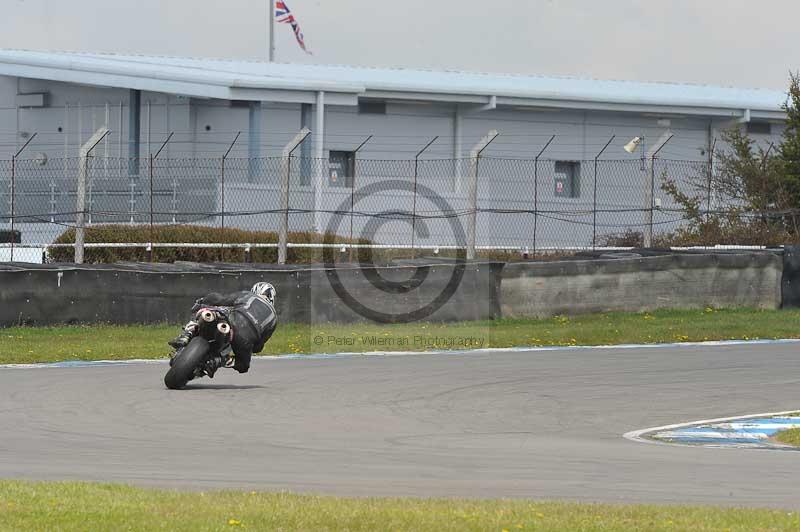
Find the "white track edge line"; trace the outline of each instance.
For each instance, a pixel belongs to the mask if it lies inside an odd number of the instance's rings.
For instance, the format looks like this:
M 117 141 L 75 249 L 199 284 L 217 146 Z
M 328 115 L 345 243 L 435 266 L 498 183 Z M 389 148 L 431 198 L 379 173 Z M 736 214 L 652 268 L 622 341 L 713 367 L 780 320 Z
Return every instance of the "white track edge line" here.
M 785 345 L 800 344 L 800 339 L 779 339 L 775 340 L 732 340 L 697 342 L 654 344 L 630 344 L 587 346 L 551 346 L 529 347 L 485 348 L 466 350 L 395 351 L 347 352 L 338 353 L 294 354 L 254 356 L 253 359 L 271 361 L 296 360 L 317 360 L 366 357 L 419 356 L 447 355 L 456 356 L 504 353 L 546 352 L 596 350 L 613 350 L 668 349 L 700 347 L 724 347 L 746 345 Z M 28 364 L 10 364 L 0 365 L 0 369 L 60 368 L 140 364 L 162 364 L 167 362 L 166 358 L 160 359 L 101 360 L 93 361 L 68 361 Z
M 721 418 L 702 420 L 637 430 L 628 432 L 622 436 L 626 439 L 634 442 L 655 445 L 683 447 L 691 447 L 686 444 L 667 442 L 646 438 L 645 435 L 656 432 L 709 424 L 726 422 L 738 420 L 754 419 L 762 417 L 777 417 L 792 414 L 796 414 L 800 409 L 786 411 L 736 416 Z M 700 448 L 710 448 L 737 449 L 729 446 L 720 447 L 712 445 L 694 446 Z M 776 448 L 763 448 L 759 450 L 780 450 Z

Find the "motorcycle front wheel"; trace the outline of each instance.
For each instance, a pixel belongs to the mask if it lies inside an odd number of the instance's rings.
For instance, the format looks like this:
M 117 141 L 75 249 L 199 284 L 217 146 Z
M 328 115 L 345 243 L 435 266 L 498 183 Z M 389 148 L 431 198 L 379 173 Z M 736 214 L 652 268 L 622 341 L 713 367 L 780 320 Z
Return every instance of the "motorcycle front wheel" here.
M 194 378 L 195 369 L 204 364 L 207 359 L 210 349 L 209 342 L 200 337 L 196 337 L 191 340 L 189 344 L 178 353 L 176 355 L 172 361 L 171 366 L 164 379 L 166 387 L 173 390 L 177 390 L 185 387 L 188 382 Z

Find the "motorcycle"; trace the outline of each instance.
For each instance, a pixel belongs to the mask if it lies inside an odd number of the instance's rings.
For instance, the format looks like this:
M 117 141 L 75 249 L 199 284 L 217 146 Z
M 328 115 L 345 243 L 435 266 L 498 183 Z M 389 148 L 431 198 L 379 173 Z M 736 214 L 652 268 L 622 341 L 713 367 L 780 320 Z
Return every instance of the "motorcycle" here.
M 225 367 L 231 366 L 233 361 L 231 343 L 233 336 L 233 330 L 228 320 L 227 309 L 219 307 L 205 307 L 198 310 L 195 320 L 198 324 L 196 334 L 186 346 L 175 351 L 170 360 L 170 368 L 164 378 L 164 382 L 167 388 L 174 390 L 184 388 L 189 381 L 209 375 L 206 364 L 213 358 L 221 355 L 226 361 Z

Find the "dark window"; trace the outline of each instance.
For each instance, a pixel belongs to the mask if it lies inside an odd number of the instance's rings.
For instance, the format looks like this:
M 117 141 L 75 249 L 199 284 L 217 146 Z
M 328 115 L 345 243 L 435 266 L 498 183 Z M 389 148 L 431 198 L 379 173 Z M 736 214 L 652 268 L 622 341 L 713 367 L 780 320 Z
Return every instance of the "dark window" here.
M 555 164 L 555 197 L 578 198 L 580 195 L 580 162 L 574 161 L 557 161 Z
M 768 122 L 747 122 L 747 133 L 750 134 L 771 135 L 771 124 Z
M 353 177 L 355 169 L 355 152 L 349 151 L 331 151 L 329 158 L 329 186 L 334 187 L 353 187 Z
M 360 100 L 358 106 L 358 110 L 359 114 L 371 114 L 386 115 L 386 102 L 380 101 Z
M 230 103 L 230 107 L 233 108 L 249 108 L 251 103 L 250 101 L 242 100 L 231 100 Z

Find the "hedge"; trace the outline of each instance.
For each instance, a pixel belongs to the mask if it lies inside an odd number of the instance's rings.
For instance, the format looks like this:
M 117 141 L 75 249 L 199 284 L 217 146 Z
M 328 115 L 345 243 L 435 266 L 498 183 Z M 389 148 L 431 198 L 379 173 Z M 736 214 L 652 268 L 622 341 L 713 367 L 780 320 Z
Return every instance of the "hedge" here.
M 221 244 L 253 244 L 278 243 L 278 236 L 276 232 L 248 231 L 231 228 L 224 229 L 194 225 L 155 226 L 151 235 L 150 226 L 109 224 L 87 227 L 85 234 L 85 243 L 146 243 L 151 241 L 155 243 L 219 243 L 220 247 L 206 248 L 153 248 L 152 261 L 166 263 L 178 261 L 201 262 L 235 262 L 276 263 L 278 258 L 278 248 L 252 248 L 248 261 L 243 248 L 227 248 L 223 250 Z M 122 262 L 146 262 L 151 260 L 150 253 L 144 248 L 118 248 L 85 248 L 84 261 L 91 264 Z M 288 248 L 288 263 L 310 263 L 322 261 L 322 251 L 318 248 Z M 70 247 L 52 247 L 48 248 L 48 262 L 74 262 L 74 249 Z M 289 243 L 323 243 L 325 235 L 307 232 L 289 232 Z M 55 240 L 55 244 L 74 244 L 76 231 L 71 227 Z M 350 243 L 350 239 L 336 236 L 334 242 L 343 244 Z M 369 244 L 366 239 L 353 239 L 354 243 Z M 362 257 L 370 250 L 358 250 Z
M 152 262 L 169 263 L 177 261 L 197 262 L 201 263 L 216 262 L 242 263 L 247 262 L 271 264 L 278 262 L 278 248 L 252 248 L 248 258 L 242 248 L 226 248 L 223 255 L 221 244 L 248 244 L 277 243 L 278 236 L 276 232 L 248 231 L 231 228 L 224 229 L 195 225 L 154 226 L 152 237 L 153 243 L 208 243 L 221 245 L 213 248 L 153 248 Z M 149 226 L 139 225 L 107 224 L 88 227 L 85 234 L 85 243 L 147 243 L 152 239 Z M 144 248 L 105 248 L 85 248 L 84 261 L 90 264 L 105 264 L 119 262 L 147 262 L 151 260 L 150 253 Z M 408 249 L 384 250 L 359 249 L 354 259 L 369 262 L 388 263 L 396 259 L 424 256 L 442 258 L 456 258 L 460 254 L 454 250 L 443 250 L 438 254 L 419 250 L 415 253 Z M 289 248 L 287 262 L 295 264 L 323 263 L 322 250 L 318 248 Z M 528 260 L 517 251 L 481 251 L 477 254 L 480 259 L 504 262 Z M 69 263 L 74 261 L 74 247 L 51 247 L 47 249 L 48 261 L 52 263 L 64 262 Z M 324 243 L 326 235 L 311 232 L 289 232 L 290 243 Z M 55 240 L 54 244 L 74 244 L 75 231 L 70 227 Z M 345 237 L 336 236 L 334 240 L 337 244 L 355 243 L 366 245 L 371 242 L 367 239 L 349 239 Z M 537 256 L 541 260 L 555 260 L 564 254 Z M 349 254 L 336 252 L 335 259 L 345 261 L 349 259 Z

